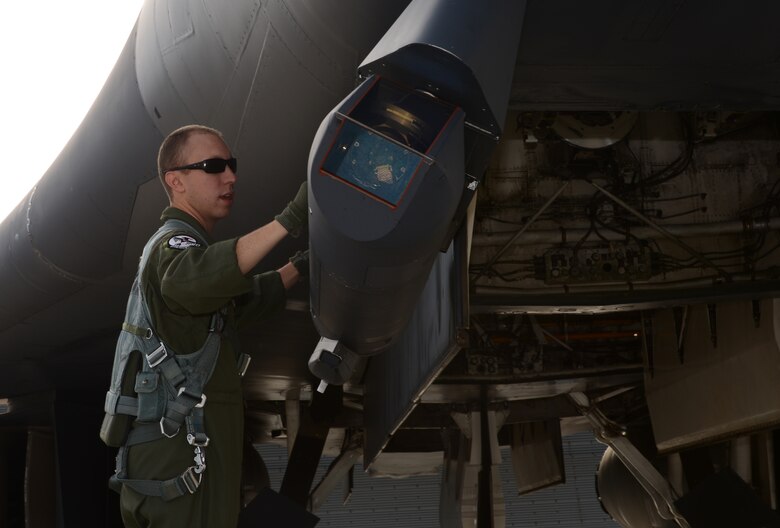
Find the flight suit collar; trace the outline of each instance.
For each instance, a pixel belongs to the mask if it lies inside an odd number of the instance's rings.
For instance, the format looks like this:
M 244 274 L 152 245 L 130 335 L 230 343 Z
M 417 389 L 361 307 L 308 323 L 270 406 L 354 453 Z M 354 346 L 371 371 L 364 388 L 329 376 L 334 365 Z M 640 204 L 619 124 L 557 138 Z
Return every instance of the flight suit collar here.
M 212 237 L 208 234 L 195 218 L 183 211 L 173 206 L 169 206 L 164 209 L 161 216 L 161 221 L 164 222 L 169 219 L 174 219 L 182 221 L 192 226 L 200 234 L 207 244 L 211 245 L 214 241 Z

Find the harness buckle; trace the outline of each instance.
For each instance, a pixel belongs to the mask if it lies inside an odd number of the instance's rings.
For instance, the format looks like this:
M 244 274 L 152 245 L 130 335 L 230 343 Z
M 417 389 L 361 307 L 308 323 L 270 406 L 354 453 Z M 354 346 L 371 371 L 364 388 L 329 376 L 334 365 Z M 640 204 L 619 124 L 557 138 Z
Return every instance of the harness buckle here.
M 198 399 L 198 396 L 194 395 L 193 393 L 189 392 L 185 386 L 181 386 L 177 394 L 177 397 L 183 395 L 181 394 L 185 394 L 189 397 L 191 397 L 194 399 Z M 204 407 L 207 400 L 206 395 L 202 393 L 199 397 L 200 397 L 200 402 L 195 405 L 195 408 L 200 408 Z
M 165 437 L 170 438 L 174 438 L 179 433 L 180 427 L 174 421 L 167 418 L 164 415 L 159 422 L 160 426 L 161 432 Z M 170 434 L 167 432 L 173 428 L 166 428 L 166 425 L 169 425 L 170 424 L 176 426 L 175 430 Z
M 146 355 L 146 359 L 148 363 L 150 368 L 154 368 L 157 366 L 168 357 L 167 350 L 162 342 L 159 347 Z
M 188 433 L 186 438 L 188 443 L 193 446 L 198 448 L 203 447 L 207 447 L 210 441 L 209 437 L 204 433 Z
M 190 494 L 194 494 L 197 490 L 201 482 L 202 476 L 201 474 L 197 472 L 197 468 L 194 466 L 190 466 L 181 476 L 182 481 L 187 490 Z
M 201 474 L 205 471 L 206 467 L 206 457 L 205 452 L 200 446 L 196 446 L 194 451 L 195 455 L 193 459 L 196 465 L 194 469 L 195 473 Z

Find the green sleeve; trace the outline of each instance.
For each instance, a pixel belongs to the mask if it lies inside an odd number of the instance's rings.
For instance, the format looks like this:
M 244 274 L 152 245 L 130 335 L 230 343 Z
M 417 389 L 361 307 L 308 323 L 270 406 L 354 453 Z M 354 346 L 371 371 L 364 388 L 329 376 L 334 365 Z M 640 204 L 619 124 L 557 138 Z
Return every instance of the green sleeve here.
M 199 245 L 180 249 L 169 247 L 168 242 L 170 237 L 166 237 L 155 250 L 152 257 L 155 261 L 148 264 L 155 270 L 156 278 L 159 282 L 159 291 L 164 303 L 172 313 L 185 315 L 203 315 L 212 313 L 222 308 L 234 298 L 252 291 L 253 282 L 243 275 L 239 268 L 235 249 L 237 238 L 217 242 L 207 247 Z
M 236 299 L 236 321 L 238 328 L 254 320 L 267 318 L 279 313 L 284 308 L 286 300 L 286 292 L 280 275 L 276 270 L 252 276 L 252 291 Z

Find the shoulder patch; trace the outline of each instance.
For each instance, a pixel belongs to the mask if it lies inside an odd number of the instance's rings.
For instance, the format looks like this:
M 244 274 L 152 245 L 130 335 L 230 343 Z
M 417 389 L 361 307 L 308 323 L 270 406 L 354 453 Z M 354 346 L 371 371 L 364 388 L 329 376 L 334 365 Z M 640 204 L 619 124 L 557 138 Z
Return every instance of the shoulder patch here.
M 168 240 L 168 247 L 175 249 L 185 249 L 191 247 L 200 247 L 201 245 L 196 239 L 190 236 L 186 235 L 175 235 Z

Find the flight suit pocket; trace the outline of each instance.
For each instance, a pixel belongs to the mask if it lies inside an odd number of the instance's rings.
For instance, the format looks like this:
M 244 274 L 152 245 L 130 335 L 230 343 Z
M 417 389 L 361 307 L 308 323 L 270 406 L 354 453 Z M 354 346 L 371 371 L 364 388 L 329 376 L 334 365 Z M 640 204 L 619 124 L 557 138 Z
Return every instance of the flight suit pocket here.
M 164 405 L 164 391 L 158 389 L 159 375 L 155 372 L 139 372 L 136 377 L 135 390 L 138 397 L 138 415 L 137 419 L 140 421 L 158 421 L 162 417 Z

